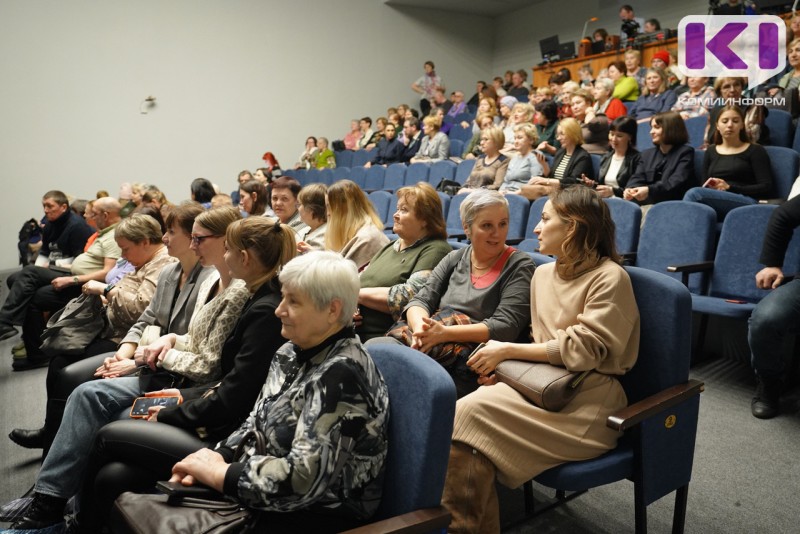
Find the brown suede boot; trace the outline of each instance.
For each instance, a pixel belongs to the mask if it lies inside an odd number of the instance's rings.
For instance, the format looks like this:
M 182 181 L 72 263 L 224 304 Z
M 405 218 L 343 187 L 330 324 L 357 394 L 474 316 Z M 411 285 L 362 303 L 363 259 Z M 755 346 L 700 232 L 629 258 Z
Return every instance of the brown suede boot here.
M 469 446 L 459 442 L 452 442 L 451 450 L 442 503 L 453 516 L 447 532 L 462 534 L 493 534 L 500 533 L 499 508 L 495 485 L 496 468 L 486 456 Z

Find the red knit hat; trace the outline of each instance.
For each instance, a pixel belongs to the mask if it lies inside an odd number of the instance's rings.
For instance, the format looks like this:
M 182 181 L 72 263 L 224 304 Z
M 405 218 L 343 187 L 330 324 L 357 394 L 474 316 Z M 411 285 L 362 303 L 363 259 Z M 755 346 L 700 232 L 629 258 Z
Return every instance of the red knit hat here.
M 670 63 L 671 58 L 668 52 L 664 50 L 657 52 L 653 54 L 652 59 L 660 59 L 668 66 Z

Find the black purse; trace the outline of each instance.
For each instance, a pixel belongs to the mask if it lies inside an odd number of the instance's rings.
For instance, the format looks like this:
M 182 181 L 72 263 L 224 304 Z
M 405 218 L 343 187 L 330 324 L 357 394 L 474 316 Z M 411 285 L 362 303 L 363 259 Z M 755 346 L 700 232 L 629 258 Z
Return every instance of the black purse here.
M 116 499 L 109 521 L 110 530 L 115 533 L 145 534 L 167 532 L 182 532 L 204 534 L 226 534 L 254 532 L 260 515 L 258 511 L 247 508 L 210 488 L 191 486 L 185 488 L 172 484 L 160 482 L 157 487 L 160 491 L 166 491 L 168 495 L 124 493 Z M 264 455 L 266 451 L 264 435 L 260 431 L 252 430 L 245 434 L 237 447 L 234 457 L 236 462 L 244 455 L 247 446 L 253 441 L 256 455 Z

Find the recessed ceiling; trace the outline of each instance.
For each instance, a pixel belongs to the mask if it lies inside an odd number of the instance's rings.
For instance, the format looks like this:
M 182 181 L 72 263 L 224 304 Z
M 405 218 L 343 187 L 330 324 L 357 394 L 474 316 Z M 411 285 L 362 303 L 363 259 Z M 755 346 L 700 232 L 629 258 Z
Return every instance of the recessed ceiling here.
M 386 5 L 399 6 L 405 6 L 471 14 L 489 17 L 493 18 L 501 15 L 506 14 L 531 5 L 543 2 L 545 0 L 385 0 Z

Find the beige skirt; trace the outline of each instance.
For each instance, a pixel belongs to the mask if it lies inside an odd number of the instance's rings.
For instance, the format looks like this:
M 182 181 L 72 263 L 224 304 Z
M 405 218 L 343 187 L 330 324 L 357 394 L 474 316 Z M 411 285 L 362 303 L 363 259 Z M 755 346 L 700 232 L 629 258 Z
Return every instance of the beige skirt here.
M 594 458 L 615 447 L 619 434 L 606 426 L 607 417 L 628 404 L 623 388 L 614 377 L 592 372 L 585 380 L 578 395 L 560 412 L 547 411 L 532 404 L 510 387 L 501 383 L 491 386 L 484 386 L 457 401 L 453 440 L 462 442 L 480 451 L 494 463 L 498 471 L 498 480 L 508 487 L 515 488 L 551 467 L 566 462 Z

